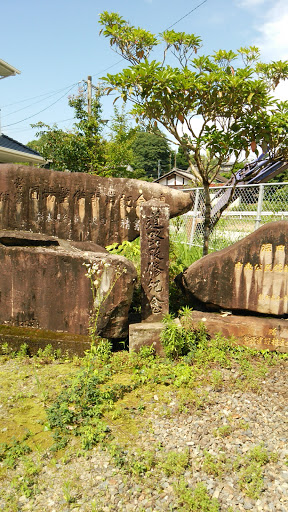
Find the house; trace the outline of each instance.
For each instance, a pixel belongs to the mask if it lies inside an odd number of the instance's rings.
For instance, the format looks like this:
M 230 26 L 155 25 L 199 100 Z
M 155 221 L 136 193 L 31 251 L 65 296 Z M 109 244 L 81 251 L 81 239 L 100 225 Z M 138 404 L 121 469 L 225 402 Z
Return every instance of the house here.
M 185 171 L 180 169 L 174 168 L 172 170 L 156 179 L 152 182 L 168 186 L 172 188 L 177 189 L 193 188 L 199 186 L 195 177 L 189 170 Z M 212 186 L 226 185 L 227 179 L 219 175 L 217 175 L 214 181 Z
M 0 59 L 0 79 L 2 79 L 11 76 L 15 76 L 16 74 L 20 74 L 21 72 L 15 68 L 4 61 Z
M 44 164 L 45 160 L 40 154 L 8 136 L 3 134 L 1 131 L 1 124 L 0 127 L 0 163 L 28 163 L 32 165 Z M 19 70 L 0 59 L 0 79 L 1 79 L 20 74 Z
M 195 178 L 191 172 L 180 170 L 182 169 L 173 168 L 172 170 L 165 174 L 159 177 L 152 182 L 168 186 L 175 189 L 179 188 L 179 189 L 195 187 L 196 186 L 196 182 Z
M 0 133 L 0 163 L 28 163 L 31 165 L 37 165 L 45 163 L 45 159 L 38 153 L 30 148 L 11 138 L 5 135 Z

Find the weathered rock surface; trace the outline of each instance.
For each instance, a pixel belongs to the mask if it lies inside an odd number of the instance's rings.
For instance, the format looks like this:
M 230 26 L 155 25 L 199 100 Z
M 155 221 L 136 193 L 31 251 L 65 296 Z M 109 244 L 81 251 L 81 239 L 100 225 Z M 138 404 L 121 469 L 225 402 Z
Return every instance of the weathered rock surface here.
M 110 254 L 102 248 L 91 242 L 70 242 L 53 237 L 25 232 L 2 231 L 0 233 L 0 270 L 1 274 L 0 289 L 0 323 L 15 326 L 28 326 L 55 331 L 63 331 L 78 334 L 88 334 L 90 312 L 93 308 L 93 300 L 90 281 L 86 275 L 87 270 L 83 263 L 98 265 L 99 273 L 94 277 L 98 279 L 97 287 L 102 297 L 109 293 L 101 308 L 98 323 L 99 333 L 110 338 L 125 336 L 128 331 L 128 313 L 132 298 L 136 271 L 132 263 L 122 257 Z M 108 291 L 117 278 L 117 280 L 111 292 Z
M 191 304 L 196 301 L 221 308 L 246 311 L 283 316 L 288 314 L 288 221 L 279 221 L 266 224 L 242 240 L 225 249 L 207 256 L 192 264 L 180 277 L 178 281 L 188 292 Z
M 0 229 L 22 230 L 56 236 L 63 239 L 78 241 L 91 241 L 104 247 L 115 242 L 120 243 L 125 240 L 132 240 L 139 236 L 139 213 L 140 205 L 151 199 L 158 199 L 169 205 L 171 218 L 187 211 L 191 208 L 193 202 L 189 193 L 172 190 L 167 187 L 139 180 L 115 178 L 104 178 L 83 173 L 67 173 L 10 164 L 0 164 Z

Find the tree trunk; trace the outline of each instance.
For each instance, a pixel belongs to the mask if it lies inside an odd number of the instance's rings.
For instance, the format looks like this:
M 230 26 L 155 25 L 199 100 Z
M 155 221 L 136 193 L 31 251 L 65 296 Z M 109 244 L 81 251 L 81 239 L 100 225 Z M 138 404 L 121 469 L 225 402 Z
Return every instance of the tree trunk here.
M 205 209 L 204 224 L 203 245 L 203 256 L 207 255 L 208 254 L 209 244 L 210 231 L 211 223 L 211 202 L 209 190 L 209 183 L 207 182 L 203 182 L 205 201 Z

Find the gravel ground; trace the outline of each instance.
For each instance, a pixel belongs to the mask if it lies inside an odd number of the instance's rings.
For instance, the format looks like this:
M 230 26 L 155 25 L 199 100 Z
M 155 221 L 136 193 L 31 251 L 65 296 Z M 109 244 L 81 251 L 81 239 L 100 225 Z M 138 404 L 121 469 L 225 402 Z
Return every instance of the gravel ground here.
M 287 435 L 288 427 L 287 392 L 287 363 L 283 362 L 268 374 L 257 393 L 238 390 L 230 387 L 219 389 L 205 388 L 208 398 L 200 409 L 183 408 L 180 413 L 178 399 L 172 396 L 170 402 L 163 405 L 156 394 L 150 401 L 150 406 L 141 414 L 145 421 L 128 448 L 131 460 L 141 460 L 138 450 L 152 452 L 164 462 L 170 451 L 189 454 L 189 462 L 182 475 L 191 490 L 200 482 L 204 482 L 210 497 L 218 500 L 219 510 L 232 512 L 247 511 L 288 512 L 288 456 Z M 8 512 L 21 511 L 45 512 L 140 511 L 152 512 L 185 510 L 210 511 L 218 509 L 188 507 L 178 498 L 175 486 L 179 488 L 179 474 L 164 472 L 157 466 L 140 476 L 134 475 L 116 466 L 115 461 L 104 448 L 94 448 L 85 455 L 81 452 L 77 455 L 70 446 L 67 450 L 65 457 L 57 458 L 48 453 L 45 458 L 34 453 L 35 464 L 40 463 L 41 468 L 37 477 L 37 491 L 30 498 L 18 492 L 17 503 L 12 509 L 7 504 L 7 494 L 14 493 L 9 484 L 13 476 L 15 485 L 15 470 L 7 470 L 6 479 L 2 480 L 2 497 L 0 501 L 0 510 Z M 261 445 L 270 453 L 278 454 L 263 466 L 263 487 L 257 500 L 248 496 L 240 485 L 241 475 L 241 463 L 237 465 L 237 460 L 245 461 L 253 447 Z M 221 371 L 226 380 L 233 378 L 234 369 Z M 16 471 L 18 483 L 23 479 L 23 469 L 20 463 Z

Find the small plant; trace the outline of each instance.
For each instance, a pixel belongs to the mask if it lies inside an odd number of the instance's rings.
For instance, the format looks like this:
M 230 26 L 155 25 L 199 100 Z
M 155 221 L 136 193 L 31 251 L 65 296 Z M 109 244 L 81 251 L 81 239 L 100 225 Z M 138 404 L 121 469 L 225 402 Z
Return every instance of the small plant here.
M 213 435 L 216 437 L 221 437 L 219 438 L 228 437 L 232 432 L 232 427 L 230 424 L 226 424 L 219 427 L 213 431 Z
M 263 485 L 264 481 L 263 480 L 263 473 L 261 464 L 254 461 L 246 465 L 242 468 L 239 473 L 239 484 L 240 488 L 244 491 L 247 496 L 254 499 L 258 499 L 260 492 L 263 491 L 264 486 Z
M 165 454 L 165 458 L 160 465 L 161 468 L 164 473 L 168 477 L 172 475 L 181 476 L 185 471 L 189 464 L 189 451 L 187 450 L 184 452 L 179 452 L 171 451 Z
M 14 438 L 11 444 L 4 443 L 0 445 L 0 461 L 3 461 L 6 466 L 10 468 L 15 468 L 19 460 L 25 455 L 31 452 L 31 448 L 26 444 L 23 441 L 27 439 L 27 436 L 25 436 L 22 441 L 19 441 Z
M 178 484 L 174 487 L 178 502 L 178 510 L 181 510 L 183 512 L 219 512 L 220 508 L 218 500 L 214 499 L 209 496 L 206 486 L 202 483 L 197 484 L 194 490 L 190 489 L 188 485 L 184 479 L 181 479 Z
M 215 391 L 220 391 L 223 385 L 223 379 L 222 374 L 221 372 L 217 370 L 213 370 L 211 373 L 210 379 L 212 387 Z
M 90 324 L 89 331 L 92 342 L 95 342 L 99 340 L 99 325 L 100 314 L 102 311 L 106 302 L 119 278 L 127 271 L 126 267 L 121 268 L 118 264 L 116 269 L 108 270 L 112 265 L 105 260 L 104 264 L 101 260 L 99 263 L 94 262 L 93 264 L 89 263 L 83 263 L 87 271 L 85 275 L 89 278 L 93 302 L 93 309 L 90 318 Z
M 72 504 L 76 502 L 76 498 L 75 491 L 74 491 L 72 483 L 69 481 L 65 481 L 67 482 L 64 482 L 62 490 L 63 491 L 63 495 L 65 500 L 68 504 Z
M 268 462 L 277 460 L 277 454 L 268 452 L 266 448 L 262 444 L 254 447 L 250 450 L 243 459 L 237 458 L 234 464 L 234 468 L 238 473 L 240 487 L 249 498 L 257 499 L 264 488 L 263 468 Z
M 176 322 L 171 314 L 169 314 L 164 317 L 163 322 L 165 327 L 163 331 L 161 332 L 160 337 L 166 356 L 170 359 L 176 359 L 180 357 L 196 351 L 198 344 L 203 341 L 203 334 L 206 340 L 206 329 L 201 326 L 200 325 L 198 330 L 185 328 L 177 323 Z M 187 317 L 187 310 L 185 312 Z
M 24 343 L 20 346 L 18 353 L 17 351 L 17 357 L 21 358 L 25 358 L 29 356 L 29 349 L 28 344 Z
M 100 362 L 105 363 L 106 363 L 110 360 L 112 353 L 112 344 L 109 340 L 102 338 L 99 337 L 96 345 L 93 340 L 92 342 L 89 350 L 85 352 L 86 360 L 87 358 L 88 364 L 92 361 L 91 360 L 95 359 Z
M 226 470 L 227 460 L 225 454 L 220 454 L 218 457 L 213 455 L 207 451 L 205 449 L 204 454 L 204 458 L 203 467 L 204 471 L 216 477 L 221 477 L 225 471 Z

